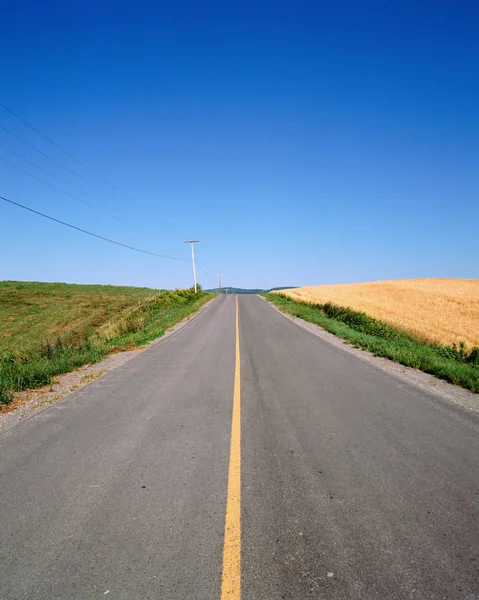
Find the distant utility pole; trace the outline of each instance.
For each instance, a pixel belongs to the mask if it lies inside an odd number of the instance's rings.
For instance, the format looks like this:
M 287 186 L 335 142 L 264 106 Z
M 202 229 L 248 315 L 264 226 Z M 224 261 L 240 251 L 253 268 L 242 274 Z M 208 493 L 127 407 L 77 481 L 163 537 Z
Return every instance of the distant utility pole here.
M 222 293 L 222 278 L 223 274 L 218 274 L 217 277 L 218 275 L 219 283 L 219 291 L 221 295 Z
M 194 281 L 194 288 L 195 294 L 197 293 L 197 289 L 196 270 L 195 266 L 194 249 L 194 244 L 199 242 L 199 240 L 187 240 L 183 242 L 186 243 L 190 243 L 191 247 L 192 262 Z

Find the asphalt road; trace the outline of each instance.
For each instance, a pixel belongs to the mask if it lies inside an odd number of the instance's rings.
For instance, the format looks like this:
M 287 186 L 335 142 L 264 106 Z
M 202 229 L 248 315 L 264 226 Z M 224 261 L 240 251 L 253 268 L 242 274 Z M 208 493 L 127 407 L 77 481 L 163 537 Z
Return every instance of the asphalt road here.
M 283 599 L 479 599 L 479 421 L 474 417 L 320 339 L 276 312 L 259 298 L 245 295 L 239 299 L 240 394 L 234 396 L 236 357 L 235 297 L 220 297 L 175 335 L 66 399 L 0 435 L 0 600 L 179 599 Z M 230 502 L 240 502 L 241 579 L 222 588 L 223 559 L 232 543 L 225 531 L 225 514 Z M 233 397 L 241 408 L 241 449 L 231 450 Z M 232 496 L 234 454 L 241 468 L 241 499 Z

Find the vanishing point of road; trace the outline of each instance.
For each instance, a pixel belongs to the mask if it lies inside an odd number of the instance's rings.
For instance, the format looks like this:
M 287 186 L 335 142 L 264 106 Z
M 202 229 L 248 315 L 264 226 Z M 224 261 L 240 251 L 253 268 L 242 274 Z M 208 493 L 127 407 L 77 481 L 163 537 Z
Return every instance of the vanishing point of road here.
M 376 367 L 306 331 L 255 296 L 221 296 L 176 333 L 90 385 L 0 435 L 0 598 L 37 600 L 250 599 L 479 599 L 479 423 L 477 418 Z

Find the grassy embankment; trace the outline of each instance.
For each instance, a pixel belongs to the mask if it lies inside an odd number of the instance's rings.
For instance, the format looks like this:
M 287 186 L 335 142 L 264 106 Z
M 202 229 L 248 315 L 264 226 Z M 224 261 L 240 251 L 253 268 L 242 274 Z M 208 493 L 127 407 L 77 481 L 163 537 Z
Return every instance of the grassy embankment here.
M 463 342 L 446 344 L 431 340 L 433 331 L 430 323 L 436 318 L 430 302 L 428 323 L 416 324 L 412 331 L 407 328 L 407 319 L 400 320 L 401 311 L 406 315 L 415 311 L 414 307 L 406 301 L 399 311 L 399 302 L 394 302 L 395 325 L 372 317 L 362 311 L 328 301 L 322 301 L 320 292 L 316 293 L 316 302 L 312 298 L 300 300 L 293 299 L 295 290 L 284 293 L 268 294 L 268 300 L 285 312 L 318 325 L 349 342 L 354 346 L 368 350 L 375 355 L 391 359 L 398 363 L 424 371 L 455 384 L 460 385 L 479 394 L 479 348 Z M 467 339 L 477 339 L 474 334 L 478 331 L 471 330 Z M 419 325 L 429 331 L 427 335 L 419 333 Z M 456 330 L 454 334 L 455 339 L 460 339 L 462 331 Z M 325 291 L 326 298 L 331 298 L 331 289 Z M 473 301 L 472 311 L 477 308 Z M 457 313 L 464 315 L 464 305 L 463 310 Z M 323 286 L 328 289 L 336 286 Z M 383 294 L 382 304 L 386 303 Z M 438 298 L 438 305 L 443 302 Z M 341 296 L 343 290 L 336 296 Z
M 160 291 L 151 289 L 109 286 L 10 282 L 0 282 L 0 404 L 9 404 L 15 391 L 42 386 L 51 382 L 54 376 L 71 371 L 80 366 L 97 362 L 111 352 L 135 348 L 163 335 L 166 330 L 200 308 L 213 295 L 201 292 L 196 297 L 193 290 Z

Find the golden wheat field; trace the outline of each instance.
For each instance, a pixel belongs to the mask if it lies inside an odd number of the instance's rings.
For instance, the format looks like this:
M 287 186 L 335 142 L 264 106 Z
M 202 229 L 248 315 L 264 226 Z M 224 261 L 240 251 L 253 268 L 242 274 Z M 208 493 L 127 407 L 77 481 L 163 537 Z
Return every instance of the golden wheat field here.
M 430 279 L 393 280 L 363 283 L 314 286 L 285 290 L 280 292 L 296 300 L 308 302 L 331 303 L 361 311 L 425 340 L 445 344 L 465 342 L 467 347 L 479 346 L 479 279 Z

